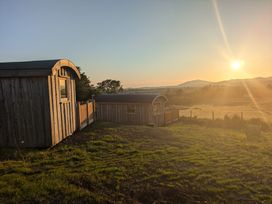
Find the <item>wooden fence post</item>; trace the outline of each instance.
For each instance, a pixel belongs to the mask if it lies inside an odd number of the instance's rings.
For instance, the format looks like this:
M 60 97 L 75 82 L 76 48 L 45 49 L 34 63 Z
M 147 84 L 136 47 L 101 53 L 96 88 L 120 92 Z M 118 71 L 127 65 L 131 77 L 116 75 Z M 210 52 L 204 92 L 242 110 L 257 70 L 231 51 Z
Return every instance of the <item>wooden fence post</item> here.
M 87 126 L 88 126 L 90 121 L 89 120 L 89 112 L 88 105 L 88 101 L 84 102 L 86 103 L 86 107 L 87 119 L 86 117 Z
M 92 107 L 93 111 L 92 109 L 93 113 L 93 120 L 94 122 L 96 118 L 95 111 L 95 98 L 94 100 L 95 95 L 93 93 L 92 98 Z
M 76 108 L 77 116 L 77 129 L 81 130 L 80 129 L 81 123 L 81 119 L 80 106 L 80 102 L 77 102 L 77 110 Z
M 214 120 L 214 111 L 212 111 L 212 120 Z

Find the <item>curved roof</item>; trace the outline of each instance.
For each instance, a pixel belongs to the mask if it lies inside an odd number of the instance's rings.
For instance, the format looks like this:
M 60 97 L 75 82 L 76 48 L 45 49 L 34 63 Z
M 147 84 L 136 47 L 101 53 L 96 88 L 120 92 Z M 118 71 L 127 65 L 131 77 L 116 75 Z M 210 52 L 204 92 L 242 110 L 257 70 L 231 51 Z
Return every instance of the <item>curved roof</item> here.
M 73 70 L 76 75 L 80 78 L 80 74 L 78 69 L 76 67 L 70 60 L 66 59 L 56 59 L 52 60 L 47 60 L 33 61 L 13 62 L 6 62 L 0 63 L 0 77 L 20 77 L 43 76 L 47 76 L 51 74 L 55 74 L 61 67 L 67 67 Z
M 100 102 L 117 103 L 151 103 L 153 104 L 156 100 L 161 98 L 161 99 L 165 100 L 166 103 L 167 99 L 165 96 L 154 94 L 109 94 L 107 95 L 100 95 L 95 98 L 96 102 Z

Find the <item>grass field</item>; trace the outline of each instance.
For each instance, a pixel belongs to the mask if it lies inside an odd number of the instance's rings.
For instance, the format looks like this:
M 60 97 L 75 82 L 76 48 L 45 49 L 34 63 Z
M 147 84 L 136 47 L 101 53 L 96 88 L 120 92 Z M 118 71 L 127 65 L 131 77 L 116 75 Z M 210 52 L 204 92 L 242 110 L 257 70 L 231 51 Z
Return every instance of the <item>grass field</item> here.
M 130 126 L 107 123 L 97 123 L 51 149 L 45 150 L 22 150 L 23 158 L 19 159 L 14 150 L 2 149 L 0 153 L 0 203 L 134 203 L 272 203 L 272 133 L 267 132 L 263 134 L 261 139 L 257 141 L 248 141 L 242 132 L 177 123 L 167 127 L 160 127 Z

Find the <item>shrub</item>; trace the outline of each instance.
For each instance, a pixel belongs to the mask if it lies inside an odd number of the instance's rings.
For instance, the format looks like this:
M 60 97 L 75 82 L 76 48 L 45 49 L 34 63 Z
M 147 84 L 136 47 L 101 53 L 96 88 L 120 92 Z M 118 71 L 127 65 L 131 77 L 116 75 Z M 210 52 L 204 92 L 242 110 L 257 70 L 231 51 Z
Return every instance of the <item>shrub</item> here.
M 245 125 L 244 131 L 246 135 L 248 140 L 256 141 L 257 140 L 261 139 L 261 126 L 257 124 L 249 124 Z

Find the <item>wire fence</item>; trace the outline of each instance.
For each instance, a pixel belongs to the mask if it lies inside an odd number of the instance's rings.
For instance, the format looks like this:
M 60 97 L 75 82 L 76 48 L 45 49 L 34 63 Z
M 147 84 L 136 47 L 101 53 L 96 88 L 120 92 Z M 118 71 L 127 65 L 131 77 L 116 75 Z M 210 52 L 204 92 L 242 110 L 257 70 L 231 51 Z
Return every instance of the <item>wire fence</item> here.
M 248 120 L 249 119 L 258 118 L 263 120 L 267 122 L 271 122 L 272 120 L 272 114 L 265 113 L 257 111 L 237 111 L 219 110 L 213 111 L 194 108 L 195 109 L 191 109 L 179 110 L 179 117 L 195 117 L 203 119 L 213 119 L 211 120 L 219 119 L 223 119 L 227 117 L 231 118 L 234 117 L 238 117 L 243 120 L 244 119 Z

